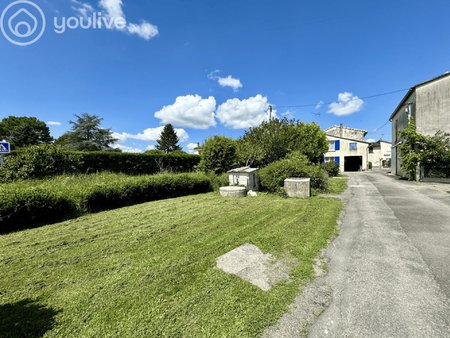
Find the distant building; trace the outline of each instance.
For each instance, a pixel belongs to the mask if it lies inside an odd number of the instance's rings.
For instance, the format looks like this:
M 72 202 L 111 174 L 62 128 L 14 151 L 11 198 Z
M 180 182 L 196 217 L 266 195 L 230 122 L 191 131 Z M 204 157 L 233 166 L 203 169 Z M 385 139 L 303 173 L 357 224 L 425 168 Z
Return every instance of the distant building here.
M 197 142 L 197 145 L 194 149 L 194 154 L 197 155 L 201 155 L 202 147 L 199 142 L 198 144 Z
M 373 168 L 386 168 L 390 167 L 391 163 L 391 158 L 392 146 L 391 142 L 380 140 L 369 144 L 369 162 L 371 162 Z
M 324 158 L 324 162 L 334 161 L 339 164 L 341 172 L 358 171 L 363 171 L 367 170 L 368 164 L 369 146 L 369 142 L 365 141 L 364 138 L 367 134 L 366 130 L 357 129 L 346 127 L 340 125 L 331 127 L 325 130 L 327 137 L 329 148 L 328 152 L 325 153 Z
M 394 111 L 390 118 L 392 125 L 392 162 L 391 167 L 392 173 L 400 176 L 404 176 L 401 169 L 401 157 L 398 148 L 402 141 L 400 136 L 400 132 L 407 127 L 409 120 L 413 118 L 415 120 L 417 132 L 426 135 L 433 135 L 439 131 L 450 133 L 450 72 L 425 82 L 418 84 L 411 88 Z

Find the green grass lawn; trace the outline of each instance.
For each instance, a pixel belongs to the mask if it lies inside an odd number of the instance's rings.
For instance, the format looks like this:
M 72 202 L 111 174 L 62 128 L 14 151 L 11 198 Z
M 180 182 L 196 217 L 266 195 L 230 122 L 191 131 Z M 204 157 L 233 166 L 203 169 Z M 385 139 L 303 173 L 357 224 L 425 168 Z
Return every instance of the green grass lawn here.
M 306 200 L 285 199 L 263 194 L 256 198 L 224 199 L 212 193 L 149 203 L 86 216 L 50 226 L 0 236 L 0 337 L 24 336 L 77 337 L 254 337 L 275 322 L 285 312 L 299 290 L 313 275 L 313 260 L 336 231 L 336 220 L 342 207 L 339 200 L 316 197 Z M 267 293 L 248 283 L 215 268 L 215 258 L 245 243 L 252 243 L 280 258 L 298 258 L 301 263 L 291 271 L 291 281 L 278 284 Z
M 328 194 L 340 194 L 344 192 L 347 189 L 348 185 L 348 178 L 346 177 L 335 177 L 329 179 L 328 186 L 326 192 Z

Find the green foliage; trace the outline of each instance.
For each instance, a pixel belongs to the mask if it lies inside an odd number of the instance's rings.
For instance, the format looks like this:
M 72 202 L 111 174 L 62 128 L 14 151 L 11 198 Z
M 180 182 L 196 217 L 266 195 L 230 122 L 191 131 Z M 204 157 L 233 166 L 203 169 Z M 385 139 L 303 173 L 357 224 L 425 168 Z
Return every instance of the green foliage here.
M 207 172 L 211 172 L 217 174 L 221 174 L 233 168 L 236 163 L 236 141 L 232 139 L 222 136 L 215 136 L 208 139 L 205 143 L 202 149 L 200 166 L 201 170 Z
M 427 176 L 450 177 L 450 135 L 440 132 L 437 133 L 433 136 L 427 136 L 419 134 L 416 130 L 415 121 L 411 120 L 407 127 L 400 134 L 402 139 L 402 143 L 399 147 L 402 159 L 401 166 L 404 171 L 409 175 L 410 179 L 414 179 L 418 163 L 424 168 L 426 177 Z
M 207 176 L 200 174 L 167 174 L 148 176 L 129 176 L 118 174 L 104 173 L 100 174 L 77 176 L 61 176 L 50 180 L 40 181 L 21 181 L 0 185 L 0 198 L 2 202 L 0 206 L 0 233 L 8 232 L 52 223 L 81 215 L 90 212 L 97 212 L 150 201 L 195 194 L 211 191 L 211 183 Z
M 260 170 L 260 182 L 262 188 L 270 192 L 276 192 L 284 186 L 285 179 L 293 177 L 304 177 L 311 178 L 311 188 L 322 191 L 327 188 L 328 174 L 318 165 L 312 165 L 306 156 L 298 152 L 294 152 L 284 159 L 272 163 Z
M 62 146 L 65 150 L 82 151 L 99 151 L 112 150 L 111 145 L 118 141 L 112 135 L 111 129 L 105 129 L 100 126 L 103 119 L 97 116 L 84 113 L 80 116 L 75 114 L 76 121 L 69 121 L 72 125 L 72 129 L 70 132 L 66 133 L 56 140 L 55 144 Z
M 336 177 L 339 175 L 340 169 L 339 164 L 338 164 L 334 161 L 330 161 L 321 164 L 321 168 L 327 172 L 330 178 L 331 177 Z
M 274 119 L 269 122 L 264 122 L 259 126 L 254 128 L 250 128 L 238 142 L 238 158 L 240 163 L 244 165 L 263 166 L 282 159 L 292 152 L 297 151 L 307 156 L 310 162 L 315 163 L 319 162 L 323 154 L 327 151 L 328 147 L 325 134 L 316 123 L 307 124 L 283 119 Z
M 11 143 L 12 146 L 16 148 L 25 147 L 32 145 L 47 144 L 53 141 L 48 126 L 43 122 L 34 117 L 20 117 L 10 116 L 3 119 L 0 123 L 0 140 L 6 140 Z
M 211 173 L 207 173 L 208 178 L 210 179 L 211 185 L 214 191 L 219 191 L 220 188 L 229 185 L 229 178 L 227 173 L 225 173 L 218 175 L 215 174 L 210 172 Z
M 0 182 L 5 182 L 20 179 L 33 179 L 49 177 L 66 173 L 72 173 L 77 172 L 78 168 L 82 166 L 82 160 L 80 156 L 75 154 L 69 154 L 65 152 L 60 148 L 52 145 L 42 145 L 38 146 L 32 146 L 24 149 L 11 156 L 7 157 L 4 166 L 0 170 Z
M 179 139 L 172 125 L 171 124 L 167 124 L 164 128 L 159 139 L 157 140 L 157 144 L 156 149 L 162 151 L 166 153 L 170 153 L 172 152 L 179 151 L 182 149 L 179 145 Z
M 156 154 L 135 154 L 111 152 L 72 152 L 62 151 L 60 147 L 49 145 L 43 146 L 34 146 L 17 152 L 6 158 L 5 165 L 0 171 L 0 182 L 6 182 L 19 179 L 28 179 L 50 177 L 66 173 L 76 173 L 81 174 L 101 172 L 107 171 L 117 173 L 123 173 L 134 175 L 154 174 L 166 171 L 171 172 L 192 172 L 199 164 L 201 158 L 197 155 L 192 155 L 180 152 L 176 152 L 169 154 L 162 153 Z

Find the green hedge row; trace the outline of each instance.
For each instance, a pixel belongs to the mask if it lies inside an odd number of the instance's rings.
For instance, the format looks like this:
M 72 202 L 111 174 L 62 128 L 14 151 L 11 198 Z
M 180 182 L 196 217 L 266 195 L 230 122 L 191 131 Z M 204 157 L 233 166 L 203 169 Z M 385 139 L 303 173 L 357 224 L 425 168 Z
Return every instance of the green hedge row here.
M 153 174 L 164 171 L 179 172 L 191 172 L 200 164 L 200 156 L 180 153 L 172 154 L 136 154 L 108 152 L 69 152 L 67 153 L 79 157 L 80 159 L 79 173 L 86 173 L 107 171 L 117 173 L 124 173 L 132 175 Z
M 149 176 L 128 176 L 120 174 L 103 173 L 99 174 L 76 176 L 62 176 L 42 181 L 21 181 L 0 185 L 0 234 L 53 223 L 77 217 L 86 213 L 97 212 L 157 200 L 208 192 L 212 190 L 210 179 L 204 174 L 164 174 Z
M 64 174 L 84 174 L 101 172 L 124 173 L 130 175 L 145 175 L 154 174 L 162 172 L 192 172 L 200 164 L 200 156 L 187 154 L 180 152 L 169 154 L 136 154 L 109 152 L 67 152 L 56 146 L 50 145 L 42 145 L 38 146 L 32 146 L 15 152 L 6 158 L 5 166 L 0 169 L 0 182 L 7 182 L 24 179 L 38 179 L 51 177 Z

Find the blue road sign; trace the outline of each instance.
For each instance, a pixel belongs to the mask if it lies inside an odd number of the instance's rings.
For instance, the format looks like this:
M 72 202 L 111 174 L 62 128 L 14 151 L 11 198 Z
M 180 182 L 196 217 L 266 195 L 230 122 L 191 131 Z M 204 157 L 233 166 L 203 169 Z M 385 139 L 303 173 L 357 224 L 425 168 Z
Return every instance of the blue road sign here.
M 0 142 L 0 154 L 10 153 L 10 143 L 6 142 Z

